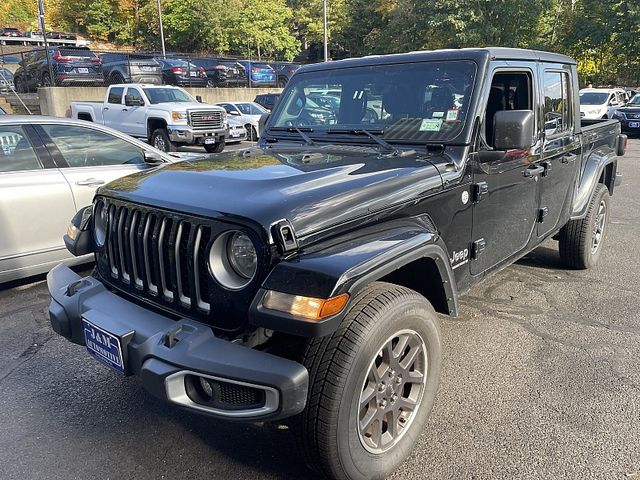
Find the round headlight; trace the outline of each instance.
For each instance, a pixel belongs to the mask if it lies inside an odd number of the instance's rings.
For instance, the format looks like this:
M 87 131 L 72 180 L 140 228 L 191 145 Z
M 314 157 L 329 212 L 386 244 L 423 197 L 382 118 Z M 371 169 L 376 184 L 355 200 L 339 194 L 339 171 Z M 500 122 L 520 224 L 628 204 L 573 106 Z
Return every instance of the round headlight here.
M 98 201 L 95 206 L 94 211 L 94 238 L 97 246 L 102 247 L 106 240 L 107 228 L 108 220 L 108 210 L 105 205 L 103 201 Z
M 227 243 L 227 253 L 231 266 L 237 274 L 246 279 L 251 279 L 255 274 L 257 267 L 257 255 L 252 241 L 248 236 L 240 232 L 235 232 L 229 239 Z
M 230 231 L 224 233 L 217 237 L 212 246 L 209 255 L 209 264 L 213 277 L 221 284 L 228 289 L 237 290 L 243 288 L 248 285 L 255 275 L 257 270 L 257 255 L 256 250 L 252 241 L 246 234 L 238 231 Z

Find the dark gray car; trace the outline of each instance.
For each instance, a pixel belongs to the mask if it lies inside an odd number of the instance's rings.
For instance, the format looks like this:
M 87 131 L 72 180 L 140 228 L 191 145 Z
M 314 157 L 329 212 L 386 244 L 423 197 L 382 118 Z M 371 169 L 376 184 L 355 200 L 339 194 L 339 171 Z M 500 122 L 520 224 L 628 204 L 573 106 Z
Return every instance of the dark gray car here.
M 103 72 L 105 83 L 109 84 L 130 83 L 157 84 L 162 84 L 162 73 L 160 63 L 152 57 L 140 54 L 116 53 L 105 53 L 100 55 L 103 66 Z

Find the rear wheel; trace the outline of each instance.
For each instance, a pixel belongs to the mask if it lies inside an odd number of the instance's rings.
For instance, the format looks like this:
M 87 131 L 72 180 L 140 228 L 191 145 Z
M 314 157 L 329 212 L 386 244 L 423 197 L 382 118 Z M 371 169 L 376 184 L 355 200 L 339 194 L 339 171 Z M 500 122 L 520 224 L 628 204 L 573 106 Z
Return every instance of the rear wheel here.
M 205 144 L 204 147 L 206 152 L 209 153 L 220 153 L 224 150 L 225 146 L 225 141 L 226 140 L 222 139 L 220 141 L 214 144 Z
M 166 129 L 162 128 L 157 128 L 152 134 L 150 143 L 156 148 L 164 152 L 175 152 L 177 149 L 176 145 L 169 139 Z
M 278 79 L 278 87 L 282 88 L 286 87 L 287 81 L 287 80 L 283 78 L 279 78 L 281 79 Z
M 412 290 L 386 283 L 374 283 L 359 294 L 336 332 L 330 336 L 309 340 L 304 349 L 303 362 L 310 374 L 310 390 L 306 409 L 293 419 L 294 429 L 299 438 L 307 464 L 330 478 L 353 480 L 382 479 L 392 474 L 411 452 L 423 429 L 433 404 L 439 381 L 441 360 L 440 334 L 435 311 L 426 299 Z
M 124 77 L 119 73 L 117 72 L 113 72 L 109 77 L 109 84 L 113 85 L 114 84 L 120 84 L 125 83 Z
M 559 237 L 559 250 L 561 259 L 567 267 L 578 269 L 587 269 L 593 267 L 599 260 L 606 234 L 609 216 L 609 190 L 604 184 L 598 184 L 594 192 L 585 217 L 578 220 L 571 220 L 561 229 Z

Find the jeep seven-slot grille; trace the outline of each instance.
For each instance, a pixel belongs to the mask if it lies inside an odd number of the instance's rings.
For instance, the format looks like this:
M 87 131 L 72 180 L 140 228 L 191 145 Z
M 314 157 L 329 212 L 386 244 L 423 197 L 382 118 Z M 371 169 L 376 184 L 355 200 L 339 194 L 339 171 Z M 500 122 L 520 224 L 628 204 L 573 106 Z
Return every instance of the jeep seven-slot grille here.
M 105 244 L 97 249 L 97 264 L 100 275 L 112 286 L 129 294 L 147 301 L 178 315 L 196 318 L 226 331 L 237 330 L 246 320 L 248 308 L 257 290 L 258 277 L 253 284 L 239 291 L 231 291 L 224 288 L 212 278 L 208 264 L 209 250 L 214 239 L 226 230 L 240 228 L 220 221 L 185 215 L 107 198 L 99 198 L 98 201 L 104 202 L 107 214 L 107 234 Z
M 223 124 L 223 111 L 189 111 L 189 124 L 195 129 L 203 129 L 222 128 Z

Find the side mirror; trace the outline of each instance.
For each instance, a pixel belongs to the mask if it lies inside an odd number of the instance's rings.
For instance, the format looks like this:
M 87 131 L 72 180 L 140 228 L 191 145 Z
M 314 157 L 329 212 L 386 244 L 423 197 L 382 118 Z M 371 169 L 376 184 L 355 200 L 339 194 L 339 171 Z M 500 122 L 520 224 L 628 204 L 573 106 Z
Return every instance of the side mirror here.
M 144 106 L 144 100 L 138 98 L 131 95 L 125 95 L 125 105 L 128 106 Z
M 533 145 L 534 129 L 534 113 L 530 110 L 504 110 L 496 112 L 494 119 L 494 149 L 503 151 L 515 149 L 524 150 L 528 149 Z
M 199 95 L 197 95 L 196 98 L 197 102 L 202 103 L 203 103 L 202 97 Z
M 240 116 L 242 114 L 236 110 L 231 110 L 227 112 L 230 115 L 236 116 Z
M 159 164 L 164 163 L 164 161 L 162 157 L 159 153 L 151 151 L 145 150 L 144 153 L 144 159 L 145 163 L 150 164 Z
M 270 116 L 270 113 L 266 113 L 262 114 L 259 120 L 259 131 L 262 132 L 264 131 L 265 127 L 266 124 Z

